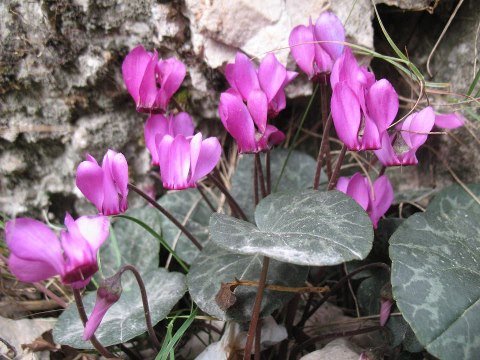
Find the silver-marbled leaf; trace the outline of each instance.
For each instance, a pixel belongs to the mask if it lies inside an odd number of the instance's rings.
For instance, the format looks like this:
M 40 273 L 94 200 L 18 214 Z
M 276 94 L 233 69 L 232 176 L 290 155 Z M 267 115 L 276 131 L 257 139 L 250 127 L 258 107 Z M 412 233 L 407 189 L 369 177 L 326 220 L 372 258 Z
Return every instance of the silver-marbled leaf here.
M 130 286 L 124 288 L 120 300 L 109 309 L 95 334 L 99 341 L 105 346 L 123 343 L 146 332 L 144 311 L 138 286 L 129 280 Z M 166 317 L 174 306 L 182 297 L 186 290 L 185 277 L 182 273 L 169 272 L 162 268 L 153 270 L 143 275 L 148 297 L 152 321 L 154 325 Z M 76 306 L 72 303 L 60 316 L 53 331 L 55 343 L 71 346 L 78 349 L 94 349 L 89 341 L 82 341 L 83 326 L 79 318 Z M 97 293 L 92 292 L 83 297 L 87 316 L 92 312 Z M 125 273 L 122 278 L 126 276 L 133 277 L 130 273 Z
M 480 352 L 480 286 L 480 242 L 480 207 L 470 195 L 460 193 L 458 187 L 454 186 L 439 194 L 440 198 L 433 200 L 425 213 L 417 213 L 406 220 L 393 235 L 390 241 L 390 255 L 392 259 L 392 286 L 394 297 L 406 321 L 410 324 L 418 339 L 430 353 L 442 359 L 477 359 Z M 479 185 L 469 186 L 478 193 Z
M 190 294 L 197 305 L 205 312 L 221 320 L 229 320 L 246 321 L 250 320 L 255 296 L 257 291 L 256 287 L 239 286 L 235 291 L 236 303 L 226 311 L 221 310 L 217 304 L 215 298 L 220 288 L 222 282 L 227 283 L 236 279 L 258 281 L 262 266 L 262 256 L 258 255 L 249 256 L 232 253 L 219 247 L 210 241 L 193 263 L 187 276 L 187 284 Z M 271 284 L 294 287 L 303 286 L 308 272 L 307 267 L 284 263 L 273 260 L 270 263 L 266 283 Z M 281 306 L 291 298 L 293 293 L 273 291 L 266 289 L 262 303 L 262 316 L 266 316 Z
M 208 227 L 209 219 L 212 213 L 206 202 L 196 189 L 189 189 L 175 192 L 169 192 L 160 198 L 158 202 L 182 223 L 185 223 L 186 228 L 203 244 L 208 240 Z M 197 248 L 171 221 L 161 214 L 160 214 L 162 233 L 164 239 L 175 251 L 180 258 L 190 264 L 200 252 Z
M 373 238 L 373 231 L 372 224 L 367 214 L 353 199 L 338 191 L 323 192 L 310 190 L 298 191 L 272 194 L 261 201 L 256 208 L 255 215 L 256 225 L 222 214 L 213 214 L 210 220 L 210 228 L 212 240 L 220 246 L 232 252 L 249 255 L 264 255 L 280 261 L 302 265 L 323 266 L 334 265 L 355 259 L 360 260 L 367 256 L 372 246 Z

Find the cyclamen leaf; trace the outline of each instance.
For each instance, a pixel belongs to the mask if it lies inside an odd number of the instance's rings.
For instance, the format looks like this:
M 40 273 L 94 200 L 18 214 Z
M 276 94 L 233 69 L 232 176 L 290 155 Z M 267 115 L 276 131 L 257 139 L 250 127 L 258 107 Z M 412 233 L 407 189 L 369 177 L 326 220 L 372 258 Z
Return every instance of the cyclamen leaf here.
M 132 281 L 128 281 L 132 285 L 128 288 L 124 288 L 120 300 L 109 309 L 95 334 L 102 345 L 107 346 L 123 343 L 146 332 L 145 317 L 142 302 L 137 284 Z M 146 288 L 153 325 L 166 317 L 174 306 L 182 297 L 186 290 L 185 277 L 182 273 L 169 272 L 162 268 L 153 270 L 142 275 Z M 91 342 L 82 340 L 83 326 L 79 318 L 76 305 L 72 303 L 60 316 L 53 331 L 55 343 L 66 345 L 79 349 L 93 349 Z M 92 292 L 83 297 L 86 312 L 89 316 L 96 300 L 96 293 Z M 122 285 L 124 277 L 134 277 L 129 273 L 125 273 L 122 277 Z
M 280 261 L 294 264 L 320 266 L 336 265 L 346 261 L 364 259 L 368 254 L 372 246 L 373 238 L 372 224 L 367 214 L 353 199 L 338 191 L 321 192 L 310 190 L 272 194 L 261 201 L 257 207 L 255 213 L 256 226 L 250 223 L 222 214 L 213 214 L 210 220 L 210 229 L 212 240 L 221 247 L 236 253 L 248 255 L 264 255 Z
M 410 324 L 418 339 L 430 353 L 442 359 L 477 359 L 480 352 L 480 288 L 475 285 L 480 283 L 480 207 L 471 196 L 456 185 L 442 191 L 428 207 L 426 212 L 414 214 L 403 223 L 390 239 L 390 255 L 392 259 L 392 288 L 394 297 L 406 321 Z M 480 189 L 478 185 L 468 186 L 478 196 Z
M 236 279 L 243 280 L 258 281 L 262 266 L 262 256 L 256 255 L 251 256 L 235 254 L 221 248 L 210 241 L 192 265 L 187 276 L 187 284 L 190 294 L 197 305 L 205 312 L 219 319 L 224 320 L 249 321 L 257 289 L 256 287 L 238 286 L 234 293 L 237 298 L 235 304 L 226 311 L 221 310 L 215 300 L 222 283 L 230 282 Z M 292 287 L 303 286 L 308 272 L 308 267 L 287 264 L 272 260 L 269 265 L 268 278 L 268 284 L 272 284 Z M 267 316 L 276 309 L 280 307 L 292 297 L 292 293 L 273 291 L 266 289 L 264 295 L 261 312 L 262 316 Z

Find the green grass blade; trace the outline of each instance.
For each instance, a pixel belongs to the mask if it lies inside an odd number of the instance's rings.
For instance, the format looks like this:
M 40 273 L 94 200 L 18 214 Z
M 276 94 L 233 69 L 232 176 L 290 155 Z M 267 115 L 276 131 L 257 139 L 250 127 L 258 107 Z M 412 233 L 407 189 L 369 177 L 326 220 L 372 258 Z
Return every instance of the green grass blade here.
M 480 67 L 476 74 L 467 92 L 467 96 L 471 96 L 477 84 L 480 79 Z

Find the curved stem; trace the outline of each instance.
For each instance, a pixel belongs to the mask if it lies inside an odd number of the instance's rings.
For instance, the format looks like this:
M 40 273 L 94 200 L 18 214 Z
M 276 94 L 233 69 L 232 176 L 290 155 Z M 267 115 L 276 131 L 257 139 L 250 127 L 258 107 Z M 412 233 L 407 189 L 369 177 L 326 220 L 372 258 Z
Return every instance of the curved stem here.
M 184 233 L 197 248 L 201 251 L 203 248 L 199 241 L 187 230 L 185 226 L 184 226 L 172 215 L 152 198 L 133 184 L 129 183 L 128 188 L 138 194 L 142 197 L 158 210 L 172 222 L 178 229 Z
M 234 198 L 232 196 L 228 190 L 222 182 L 214 176 L 209 174 L 207 178 L 211 180 L 217 187 L 225 196 L 231 208 L 235 210 L 240 216 L 243 220 L 248 221 L 248 220 L 245 214 Z
M 86 323 L 88 320 L 85 310 L 81 294 L 78 289 L 72 288 L 75 301 L 80 318 L 85 328 Z M 100 354 L 108 359 L 114 359 L 118 358 L 112 354 L 104 347 L 101 344 L 96 338 L 93 334 L 90 341 L 94 347 Z
M 268 196 L 271 192 L 271 165 L 270 150 L 268 150 L 266 154 L 265 160 L 266 164 L 266 180 L 267 190 L 267 194 Z
M 144 282 L 139 272 L 133 265 L 127 264 L 122 267 L 119 274 L 123 274 L 126 271 L 131 271 L 134 275 L 139 286 L 144 310 L 146 324 L 150 339 L 156 349 L 160 351 L 161 345 L 159 341 L 153 328 L 149 307 L 148 299 Z
M 265 184 L 265 180 L 264 176 L 260 157 L 259 153 L 255 153 L 255 159 L 254 157 L 255 164 L 257 171 L 258 176 L 258 180 L 260 184 L 260 188 L 262 196 L 262 198 L 266 197 L 267 193 L 267 190 Z
M 322 138 L 320 148 L 317 159 L 317 164 L 314 181 L 313 188 L 314 190 L 318 190 L 319 185 L 320 181 L 321 169 L 323 165 L 323 159 L 325 155 L 327 149 L 327 145 L 329 141 L 329 135 L 332 123 L 332 117 L 331 112 L 326 121 L 324 126 Z
M 347 149 L 345 144 L 344 146 L 343 144 L 340 154 L 338 158 L 333 172 L 328 185 L 328 190 L 330 190 L 334 189 L 337 183 L 339 177 L 342 164 L 344 160 Z

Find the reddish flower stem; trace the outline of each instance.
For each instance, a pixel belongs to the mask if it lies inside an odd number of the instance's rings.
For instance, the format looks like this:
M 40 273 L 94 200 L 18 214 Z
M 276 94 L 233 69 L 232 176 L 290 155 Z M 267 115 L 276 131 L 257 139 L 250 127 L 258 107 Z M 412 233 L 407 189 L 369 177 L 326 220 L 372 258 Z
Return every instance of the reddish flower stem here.
M 254 202 L 255 206 L 259 203 L 259 199 L 258 182 L 258 176 L 256 162 L 254 159 L 253 168 L 253 186 L 254 198 Z
M 314 190 L 318 190 L 319 185 L 320 181 L 321 169 L 323 165 L 323 159 L 325 156 L 327 145 L 329 142 L 329 135 L 332 123 L 332 118 L 331 113 L 327 119 L 324 127 L 323 132 L 321 143 L 319 151 L 317 158 L 317 164 L 314 181 L 313 188 Z
M 330 150 L 329 136 L 330 132 L 330 125 L 327 130 L 327 126 L 329 103 L 329 86 L 328 82 L 329 80 L 329 76 L 325 74 L 325 79 L 320 85 L 320 90 L 321 112 L 321 116 L 324 132 L 326 132 L 325 154 L 326 158 L 326 170 L 328 178 L 330 179 L 332 175 L 332 168 Z
M 266 197 L 267 193 L 267 192 L 265 184 L 265 180 L 263 172 L 263 170 L 259 153 L 255 153 L 255 164 L 257 171 L 258 176 L 258 180 L 260 184 L 260 187 L 262 198 Z
M 199 241 L 187 230 L 185 226 L 184 226 L 171 214 L 164 208 L 159 204 L 152 198 L 133 184 L 129 183 L 128 186 L 129 189 L 135 192 L 142 197 L 158 210 L 174 224 L 181 231 L 185 234 L 196 247 L 200 250 L 203 248 Z
M 79 290 L 72 288 L 75 301 L 79 315 L 84 327 L 85 327 L 86 323 L 88 320 L 85 310 L 81 294 Z M 112 354 L 96 339 L 95 335 L 91 336 L 90 341 L 96 350 L 103 356 L 108 359 L 117 359 L 117 357 Z
M 271 166 L 270 149 L 266 154 L 266 180 L 267 190 L 267 194 L 268 196 L 271 192 Z
M 340 154 L 338 158 L 333 172 L 328 185 L 328 190 L 330 190 L 334 189 L 337 183 L 339 177 L 342 164 L 344 160 L 347 149 L 345 144 L 344 146 L 343 144 Z

